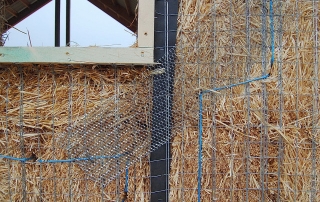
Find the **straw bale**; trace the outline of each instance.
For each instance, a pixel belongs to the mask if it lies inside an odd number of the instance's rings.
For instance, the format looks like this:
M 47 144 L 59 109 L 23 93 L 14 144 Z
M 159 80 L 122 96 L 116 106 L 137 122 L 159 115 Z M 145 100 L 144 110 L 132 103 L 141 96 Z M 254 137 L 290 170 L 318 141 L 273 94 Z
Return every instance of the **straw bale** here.
M 314 72 L 315 51 L 314 36 L 314 27 L 320 27 L 320 22 L 314 20 L 312 2 L 281 1 L 281 9 L 274 4 L 276 13 L 282 13 L 282 17 L 275 17 L 275 27 L 279 28 L 281 19 L 283 32 L 275 32 L 277 38 L 282 36 L 282 44 L 277 44 L 276 57 L 282 61 L 271 68 L 268 58 L 266 73 L 270 73 L 270 77 L 264 81 L 254 82 L 244 86 L 239 86 L 231 89 L 205 95 L 203 102 L 203 152 L 202 201 L 259 201 L 264 193 L 266 201 L 274 201 L 278 199 L 285 201 L 309 201 L 311 196 L 311 174 L 320 172 L 318 166 L 312 167 L 312 155 L 318 155 L 312 153 L 312 140 L 318 149 L 319 131 L 314 128 L 319 127 L 319 103 L 313 101 L 315 91 L 319 92 L 314 79 L 319 79 L 320 75 Z M 178 19 L 177 52 L 175 94 L 175 109 L 184 108 L 184 130 L 172 139 L 172 159 L 170 183 L 170 195 L 172 201 L 196 201 L 197 195 L 198 127 L 198 89 L 209 89 L 243 81 L 248 77 L 253 78 L 263 75 L 262 54 L 262 2 L 250 1 L 249 5 L 250 13 L 250 33 L 248 39 L 246 31 L 246 6 L 245 1 L 180 0 L 180 7 Z M 269 17 L 267 17 L 267 37 L 266 44 L 270 44 Z M 282 74 L 282 93 L 279 89 L 280 67 Z M 320 190 L 318 181 L 314 190 Z M 272 55 L 267 49 L 267 58 Z M 262 185 L 269 190 L 262 191 Z M 246 69 L 249 61 L 251 69 Z M 263 95 L 264 89 L 266 93 L 265 101 Z M 247 41 L 251 45 L 248 50 Z M 264 171 L 269 174 L 261 175 Z M 320 3 L 316 4 L 320 9 Z M 267 135 L 263 135 L 265 130 Z
M 65 149 L 60 147 L 57 141 L 57 137 L 64 133 L 71 122 L 76 122 L 86 112 L 101 104 L 103 100 L 111 97 L 117 93 L 122 100 L 131 100 L 133 91 L 137 93 L 138 98 L 148 97 L 147 83 L 142 75 L 147 75 L 147 68 L 117 67 L 107 67 L 48 65 L 28 65 L 22 66 L 13 65 L 0 67 L 0 103 L 1 107 L 0 118 L 0 153 L 16 157 L 29 157 L 33 155 L 37 158 L 44 160 L 49 159 L 68 159 L 68 155 Z M 100 201 L 104 200 L 115 201 L 123 192 L 125 180 L 124 173 L 119 178 L 119 185 L 116 180 L 104 187 L 92 181 L 76 163 L 61 163 L 53 164 L 33 162 L 20 163 L 15 161 L 0 159 L 0 201 L 22 201 L 24 193 L 27 201 Z M 128 200 L 133 201 L 133 199 L 145 201 L 149 199 L 149 164 L 145 158 L 130 167 Z M 141 98 L 138 106 L 144 109 L 146 104 Z M 20 133 L 24 134 L 23 145 Z M 23 127 L 19 121 L 23 118 Z M 119 194 L 115 193 L 118 187 Z M 148 113 L 147 109 L 142 113 Z

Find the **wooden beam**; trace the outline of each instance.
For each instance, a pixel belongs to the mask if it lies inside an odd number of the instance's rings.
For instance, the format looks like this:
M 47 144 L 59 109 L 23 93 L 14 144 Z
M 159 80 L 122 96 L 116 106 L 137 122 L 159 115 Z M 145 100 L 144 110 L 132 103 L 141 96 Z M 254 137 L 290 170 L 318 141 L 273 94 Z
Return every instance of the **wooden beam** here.
M 138 47 L 153 47 L 154 45 L 154 18 L 155 0 L 139 0 L 138 24 Z
M 114 48 L 92 47 L 0 47 L 0 63 L 25 63 L 40 64 L 44 63 L 55 64 L 106 64 L 129 65 L 150 65 L 154 64 L 153 57 L 153 48 Z
M 30 3 L 25 0 L 20 0 L 28 9 L 30 4 Z
M 128 14 L 126 9 L 117 4 L 113 4 L 113 2 L 109 0 L 105 1 L 97 0 L 87 0 L 112 17 L 113 18 L 122 24 L 126 27 L 133 32 L 136 32 L 137 30 L 137 21 L 135 20 L 135 16 L 132 14 Z
M 129 0 L 125 0 L 124 3 L 125 1 L 125 6 L 128 14 L 131 15 L 132 14 L 130 8 Z
M 9 6 L 8 6 L 5 8 L 6 10 L 7 11 L 13 15 L 13 16 L 18 17 L 18 13 L 15 11 Z
M 13 17 L 9 19 L 7 19 L 9 25 L 14 26 L 33 13 L 48 3 L 52 1 L 52 0 L 39 0 L 35 2 L 34 3 L 29 5 L 29 9 L 25 9 L 18 13 L 17 12 L 17 17 Z M 10 26 L 6 27 L 6 31 L 11 28 Z

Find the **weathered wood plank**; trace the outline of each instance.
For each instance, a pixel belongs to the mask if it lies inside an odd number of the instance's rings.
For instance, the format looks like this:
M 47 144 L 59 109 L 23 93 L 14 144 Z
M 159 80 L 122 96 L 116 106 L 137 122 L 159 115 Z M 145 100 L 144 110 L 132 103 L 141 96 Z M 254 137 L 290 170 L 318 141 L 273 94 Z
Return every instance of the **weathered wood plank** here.
M 138 23 L 138 46 L 141 47 L 154 47 L 154 19 L 155 1 L 153 0 L 139 0 L 139 4 Z
M 0 47 L 0 63 L 30 63 L 39 64 L 43 63 L 60 64 L 100 64 L 135 65 L 145 65 L 154 63 L 153 58 L 153 48 L 119 48 L 89 47 Z

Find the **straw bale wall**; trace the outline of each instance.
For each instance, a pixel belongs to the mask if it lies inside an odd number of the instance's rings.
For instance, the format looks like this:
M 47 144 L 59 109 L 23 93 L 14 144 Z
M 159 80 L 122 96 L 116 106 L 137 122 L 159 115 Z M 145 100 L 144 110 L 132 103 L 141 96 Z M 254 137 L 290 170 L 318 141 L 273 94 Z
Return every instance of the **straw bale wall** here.
M 231 0 L 180 0 L 178 21 L 174 102 L 174 113 L 182 111 L 183 115 L 176 114 L 174 122 L 179 124 L 183 123 L 183 132 L 178 131 L 172 139 L 172 155 L 170 179 L 170 201 L 197 201 L 198 121 L 198 94 L 200 89 L 210 89 L 236 83 L 266 74 L 271 74 L 267 80 L 254 82 L 216 93 L 205 94 L 203 104 L 203 168 L 201 197 L 203 201 L 291 201 L 308 201 L 319 198 L 319 184 L 318 179 L 319 167 L 316 160 L 319 155 L 319 102 L 317 96 L 319 92 L 318 84 L 319 76 L 315 61 L 319 61 L 319 44 L 315 44 L 315 34 L 319 35 L 320 22 L 314 18 L 314 8 L 320 9 L 320 4 L 313 5 L 311 1 L 278 1 L 274 5 L 276 59 L 272 67 L 270 63 L 270 19 L 267 7 L 263 8 L 261 1 L 251 1 L 247 5 L 245 1 Z M 69 157 L 66 152 L 55 146 L 54 137 L 64 132 L 69 123 L 98 104 L 101 99 L 115 95 L 115 69 L 109 67 L 103 70 L 90 67 L 30 66 L 21 68 L 13 66 L 0 68 L 1 121 L 0 130 L 0 153 L 8 155 L 21 157 L 22 153 L 44 159 L 65 159 Z M 0 159 L 0 201 L 21 201 L 25 193 L 28 201 L 97 201 L 101 200 L 112 201 L 116 200 L 116 187 L 124 188 L 124 175 L 120 177 L 119 186 L 114 181 L 105 188 L 93 183 L 76 164 L 42 164 L 35 162 L 19 163 L 12 161 Z M 146 158 L 130 167 L 128 201 L 148 201 L 150 194 L 150 169 Z M 116 71 L 121 83 L 131 82 L 146 70 L 124 67 Z M 23 148 L 20 141 L 20 132 L 25 135 Z M 23 127 L 19 123 L 21 110 L 23 110 Z M 80 85 L 72 86 L 70 95 L 70 80 Z M 138 91 L 144 96 L 143 82 Z M 23 90 L 19 89 L 22 76 L 24 81 Z M 262 16 L 262 9 L 266 9 L 267 16 Z M 265 36 L 261 31 L 265 27 Z M 69 107 L 70 97 L 73 103 Z M 249 9 L 250 16 L 246 15 Z
M 319 129 L 318 74 L 315 62 L 319 57 L 316 53 L 319 49 L 319 44 L 315 44 L 315 30 L 319 38 L 319 18 L 314 18 L 314 8 L 320 9 L 320 4 L 309 1 L 274 1 L 274 21 L 275 25 L 276 61 L 271 68 L 269 0 L 264 8 L 261 1 L 247 1 L 201 0 L 181 0 L 178 23 L 175 97 L 175 108 L 184 108 L 184 132 L 175 136 L 172 141 L 172 159 L 170 181 L 170 201 L 197 201 L 198 121 L 198 89 L 210 89 L 237 83 L 266 74 L 271 74 L 267 80 L 254 82 L 216 93 L 205 94 L 203 104 L 203 168 L 201 197 L 203 201 L 277 201 L 307 201 L 319 198 L 319 192 L 313 191 L 320 189 L 318 179 L 319 167 L 316 162 L 318 158 Z M 266 30 L 265 39 L 262 31 L 264 23 Z M 267 16 L 262 15 L 262 9 L 266 10 Z
M 23 158 L 32 156 L 36 159 L 69 159 L 67 151 L 59 146 L 57 139 L 62 133 L 66 133 L 66 128 L 73 122 L 95 107 L 100 105 L 101 101 L 118 93 L 120 100 L 126 100 L 126 96 L 137 92 L 137 97 L 143 98 L 148 96 L 147 80 L 140 76 L 146 74 L 146 68 L 121 67 L 77 66 L 47 65 L 34 65 L 26 66 L 13 65 L 0 67 L 0 93 L 1 97 L 0 128 L 0 154 Z M 4 159 L 0 159 L 0 201 L 40 201 L 113 201 L 122 199 L 125 179 L 125 175 L 119 176 L 119 183 L 115 180 L 105 187 L 93 182 L 76 163 L 43 163 L 28 161 L 24 163 Z M 131 166 L 129 172 L 128 200 L 146 201 L 150 197 L 148 192 L 149 186 L 149 167 L 146 159 L 141 159 L 141 161 Z M 139 106 L 144 107 L 146 103 L 141 102 Z M 23 139 L 19 135 L 23 133 Z M 21 128 L 21 120 L 23 125 Z

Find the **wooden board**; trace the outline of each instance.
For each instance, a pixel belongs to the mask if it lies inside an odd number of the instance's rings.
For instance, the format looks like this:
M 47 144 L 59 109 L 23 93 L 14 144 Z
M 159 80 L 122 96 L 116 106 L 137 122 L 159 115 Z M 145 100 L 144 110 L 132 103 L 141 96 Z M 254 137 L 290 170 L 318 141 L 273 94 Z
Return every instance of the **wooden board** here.
M 154 19 L 155 1 L 153 0 L 139 0 L 139 7 L 138 28 L 138 46 L 141 47 L 153 48 L 154 46 Z
M 26 63 L 41 64 L 45 63 L 58 64 L 106 64 L 129 65 L 151 65 L 154 63 L 153 58 L 153 48 L 115 48 L 93 47 L 0 47 L 0 63 Z

